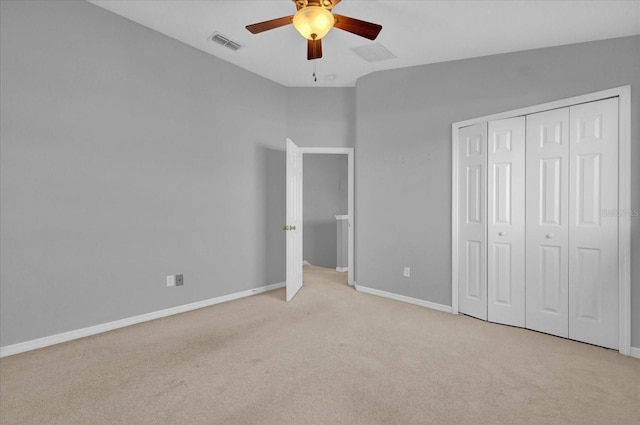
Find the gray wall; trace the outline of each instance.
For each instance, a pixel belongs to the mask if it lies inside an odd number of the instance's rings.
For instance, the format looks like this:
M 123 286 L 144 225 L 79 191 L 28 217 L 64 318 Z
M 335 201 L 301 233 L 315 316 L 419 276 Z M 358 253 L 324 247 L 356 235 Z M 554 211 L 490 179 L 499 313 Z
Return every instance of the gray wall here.
M 451 123 L 628 84 L 632 84 L 632 144 L 631 153 L 632 173 L 631 208 L 640 208 L 640 151 L 638 120 L 640 101 L 640 36 L 631 37 L 519 52 L 375 73 L 360 79 L 357 84 L 356 95 L 356 281 L 361 285 L 446 305 L 451 303 Z M 640 218 L 632 217 L 632 345 L 640 348 Z M 402 266 L 411 266 L 411 278 L 402 278 Z
M 287 136 L 300 146 L 311 147 L 353 147 L 355 142 L 355 87 L 347 88 L 287 88 Z
M 286 135 L 286 92 L 285 88 L 85 2 L 1 2 L 1 105 L 1 229 L 0 298 L 1 346 L 7 345 L 278 282 L 284 281 L 284 233 L 280 230 L 284 217 L 284 142 Z M 183 272 L 185 287 L 166 288 L 165 276 Z
M 337 225 L 335 215 L 347 215 L 347 155 L 323 154 L 304 154 L 303 167 L 304 176 L 303 181 L 304 188 L 303 205 L 303 226 L 304 230 L 303 239 L 303 258 L 313 265 L 328 268 L 337 268 Z
M 0 67 L 1 113 L 0 134 L 1 195 L 0 228 L 0 347 L 270 284 L 284 281 L 284 205 L 285 136 L 290 137 L 301 146 L 353 146 L 355 138 L 355 88 L 323 89 L 286 88 L 90 4 L 76 1 L 1 2 Z M 165 276 L 178 273 L 185 274 L 185 287 L 165 288 Z

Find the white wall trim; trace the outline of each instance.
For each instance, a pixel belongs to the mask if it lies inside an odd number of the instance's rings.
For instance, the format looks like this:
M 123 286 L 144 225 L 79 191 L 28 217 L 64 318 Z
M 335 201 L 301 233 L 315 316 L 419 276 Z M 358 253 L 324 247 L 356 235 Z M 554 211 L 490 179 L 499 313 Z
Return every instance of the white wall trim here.
M 406 296 L 396 294 L 372 288 L 365 287 L 355 284 L 355 289 L 360 292 L 407 303 L 416 305 L 444 312 L 451 313 L 451 307 L 444 305 L 423 300 Z
M 336 267 L 336 271 L 339 272 L 348 272 L 348 267 Z
M 631 256 L 631 151 L 631 86 L 625 86 L 617 89 L 619 100 L 619 151 L 618 172 L 619 190 L 618 197 L 619 201 L 618 208 L 622 213 L 618 215 L 619 271 L 619 350 L 621 354 L 630 355 L 631 341 L 631 276 L 630 272 Z
M 615 97 L 619 97 L 619 211 L 624 212 L 620 215 L 618 228 L 619 254 L 619 353 L 630 356 L 631 350 L 631 304 L 630 263 L 631 259 L 630 248 L 630 214 L 624 214 L 631 211 L 630 195 L 631 185 L 631 169 L 629 152 L 631 151 L 631 110 L 630 106 L 631 86 L 627 85 L 619 87 L 537 105 L 454 123 L 452 125 L 452 269 L 452 313 L 457 314 L 459 310 L 458 301 L 459 290 L 458 273 L 458 201 L 458 132 L 461 128 L 487 121 L 503 119 L 561 108 L 583 103 L 591 102 Z
M 575 105 L 610 98 L 624 96 L 622 95 L 630 96 L 630 85 L 619 87 L 568 98 L 531 106 L 527 107 L 476 118 L 454 123 L 453 125 L 457 129 L 487 121 L 506 119 L 518 116 L 531 114 Z
M 165 317 L 190 311 L 250 296 L 284 287 L 286 283 L 283 282 L 247 290 L 209 299 L 140 315 L 92 326 L 32 340 L 6 346 L 0 347 L 0 358 L 33 350 L 105 332 Z
M 640 348 L 638 347 L 631 347 L 630 350 L 630 356 L 636 358 L 640 359 Z
M 451 265 L 452 281 L 452 288 L 451 311 L 453 315 L 459 313 L 459 257 L 458 253 L 459 251 L 458 239 L 459 241 L 459 233 L 458 229 L 459 217 L 458 211 L 459 207 L 459 202 L 458 198 L 459 194 L 459 132 L 460 126 L 456 123 L 452 123 L 452 201 L 451 242 L 451 253 L 452 261 Z

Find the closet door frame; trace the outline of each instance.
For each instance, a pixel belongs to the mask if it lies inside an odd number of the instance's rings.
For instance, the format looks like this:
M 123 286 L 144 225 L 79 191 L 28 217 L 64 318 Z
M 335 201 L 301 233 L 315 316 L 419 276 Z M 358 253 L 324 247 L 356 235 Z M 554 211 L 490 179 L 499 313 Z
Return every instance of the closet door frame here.
M 458 133 L 461 128 L 487 121 L 504 119 L 601 100 L 617 97 L 619 102 L 618 193 L 618 208 L 620 212 L 618 220 L 618 229 L 619 309 L 619 353 L 625 355 L 631 355 L 630 341 L 631 335 L 630 251 L 631 207 L 630 145 L 631 141 L 631 114 L 630 97 L 631 87 L 628 85 L 606 90 L 500 113 L 458 122 L 452 124 L 452 306 L 451 310 L 453 314 L 458 314 L 459 310 L 458 299 L 458 272 L 459 268 L 458 245 L 458 187 L 459 183 L 458 154 Z

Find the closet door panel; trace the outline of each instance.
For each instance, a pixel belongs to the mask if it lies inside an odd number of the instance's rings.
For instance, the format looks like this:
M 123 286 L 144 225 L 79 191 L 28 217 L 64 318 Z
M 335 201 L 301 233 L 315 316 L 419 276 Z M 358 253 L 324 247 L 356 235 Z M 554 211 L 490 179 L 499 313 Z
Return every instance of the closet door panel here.
M 568 232 L 569 112 L 569 107 L 528 115 L 526 119 L 527 146 L 526 151 L 526 201 L 527 209 L 526 232 L 526 328 L 568 338 Z
M 517 117 L 509 119 L 493 121 L 488 123 L 488 234 L 488 268 L 487 273 L 488 321 L 524 327 L 525 321 L 525 238 L 525 200 L 524 195 L 525 161 L 525 117 Z
M 618 218 L 618 98 L 614 98 L 570 107 L 570 176 L 569 303 L 569 338 L 615 349 L 619 347 Z
M 458 239 L 459 276 L 458 299 L 460 312 L 485 320 L 487 319 L 486 242 L 486 200 L 487 122 L 460 129 L 458 138 L 459 146 L 459 197 L 458 202 L 459 208 Z

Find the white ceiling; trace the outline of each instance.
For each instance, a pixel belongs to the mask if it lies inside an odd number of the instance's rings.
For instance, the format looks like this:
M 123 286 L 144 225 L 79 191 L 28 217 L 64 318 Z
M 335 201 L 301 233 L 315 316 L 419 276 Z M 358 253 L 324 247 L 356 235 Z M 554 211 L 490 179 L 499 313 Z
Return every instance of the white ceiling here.
M 234 0 L 230 1 L 158 0 L 87 0 L 94 4 L 245 69 L 286 86 L 311 87 L 337 87 L 354 86 L 358 78 L 375 71 L 574 43 L 640 34 L 640 0 L 522 1 L 456 1 L 344 0 L 333 9 L 335 13 L 380 24 L 384 27 L 376 41 L 371 41 L 335 28 L 323 39 L 323 58 L 315 61 L 306 61 L 306 40 L 290 25 L 255 35 L 245 29 L 245 25 L 294 14 L 296 9 L 292 0 Z M 397 57 L 370 64 L 350 49 L 370 45 L 378 42 Z M 244 46 L 235 52 L 208 40 L 215 30 Z M 313 82 L 314 62 L 319 81 Z

